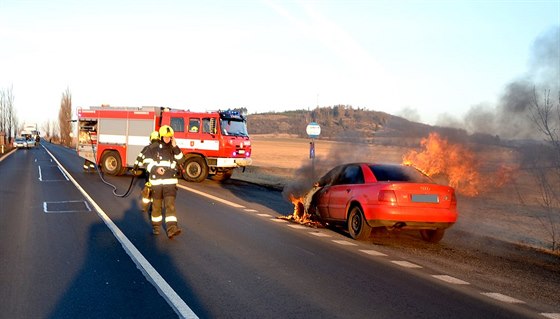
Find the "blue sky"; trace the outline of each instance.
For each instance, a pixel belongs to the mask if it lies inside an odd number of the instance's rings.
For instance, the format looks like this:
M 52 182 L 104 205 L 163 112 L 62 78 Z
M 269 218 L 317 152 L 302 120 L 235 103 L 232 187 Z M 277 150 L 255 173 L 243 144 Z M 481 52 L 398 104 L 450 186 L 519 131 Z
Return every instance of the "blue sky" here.
M 526 74 L 530 68 L 533 44 L 538 37 L 560 25 L 560 1 L 356 1 L 286 1 L 264 0 L 190 1 L 181 0 L 137 1 L 53 1 L 0 0 L 0 89 L 13 88 L 14 104 L 21 122 L 43 122 L 56 119 L 62 93 L 68 88 L 72 95 L 73 107 L 107 104 L 114 106 L 136 106 L 149 105 L 204 110 L 245 106 L 251 113 L 303 109 L 341 104 L 412 117 L 417 120 L 434 125 L 445 114 L 460 118 L 473 106 L 496 104 L 508 83 Z

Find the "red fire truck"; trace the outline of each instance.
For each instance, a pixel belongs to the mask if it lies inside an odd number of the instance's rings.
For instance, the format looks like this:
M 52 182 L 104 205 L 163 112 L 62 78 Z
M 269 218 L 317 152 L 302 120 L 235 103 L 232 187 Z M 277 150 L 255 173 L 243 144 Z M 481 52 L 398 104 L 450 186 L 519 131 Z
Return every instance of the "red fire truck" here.
M 251 165 L 251 142 L 248 135 L 245 116 L 239 112 L 234 110 L 207 112 L 193 112 L 185 110 L 175 110 L 159 107 L 95 107 L 79 108 L 77 113 L 79 126 L 77 150 L 79 156 L 98 165 L 104 173 L 112 175 L 121 175 L 134 166 L 135 159 L 145 145 L 149 145 L 149 136 L 152 131 L 157 130 L 164 124 L 173 127 L 177 144 L 185 155 L 186 161 L 182 169 L 182 177 L 187 181 L 200 182 L 209 177 L 215 180 L 225 180 L 231 176 L 235 168 Z

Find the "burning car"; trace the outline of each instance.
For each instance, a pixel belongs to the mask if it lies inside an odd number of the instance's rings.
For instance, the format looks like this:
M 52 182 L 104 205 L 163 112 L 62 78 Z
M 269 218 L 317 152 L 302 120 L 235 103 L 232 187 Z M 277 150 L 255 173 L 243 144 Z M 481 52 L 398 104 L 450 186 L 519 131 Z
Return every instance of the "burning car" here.
M 334 167 L 320 179 L 308 193 L 297 204 L 294 200 L 295 209 L 299 208 L 305 210 L 305 214 L 318 217 L 321 221 L 331 224 L 340 224 L 345 226 L 353 239 L 362 240 L 369 238 L 373 228 L 380 227 L 390 229 L 405 229 L 419 230 L 423 240 L 431 242 L 439 242 L 443 237 L 446 229 L 452 226 L 457 221 L 457 201 L 454 188 L 437 184 L 429 177 L 412 166 L 395 164 L 357 163 L 349 163 Z

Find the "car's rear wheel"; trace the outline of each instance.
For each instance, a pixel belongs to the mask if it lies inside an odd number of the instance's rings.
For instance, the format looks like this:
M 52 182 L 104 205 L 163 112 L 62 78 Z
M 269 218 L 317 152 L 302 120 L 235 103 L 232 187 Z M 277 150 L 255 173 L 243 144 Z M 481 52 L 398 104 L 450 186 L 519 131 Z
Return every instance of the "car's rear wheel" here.
M 434 243 L 438 243 L 443 238 L 445 231 L 445 229 L 437 228 L 439 229 L 424 229 L 420 230 L 420 232 L 421 236 L 424 241 Z
M 357 205 L 352 207 L 349 214 L 347 223 L 348 225 L 348 230 L 352 238 L 358 240 L 365 240 L 369 238 L 371 234 L 372 229 L 369 225 L 365 219 L 364 215 L 361 208 Z
M 102 157 L 101 164 L 102 169 L 104 173 L 111 175 L 120 175 L 123 169 L 121 159 L 117 151 L 109 151 L 105 153 L 104 153 Z
M 208 167 L 206 163 L 205 159 L 199 156 L 193 156 L 188 158 L 185 163 L 183 167 L 183 178 L 190 182 L 201 182 L 208 177 Z

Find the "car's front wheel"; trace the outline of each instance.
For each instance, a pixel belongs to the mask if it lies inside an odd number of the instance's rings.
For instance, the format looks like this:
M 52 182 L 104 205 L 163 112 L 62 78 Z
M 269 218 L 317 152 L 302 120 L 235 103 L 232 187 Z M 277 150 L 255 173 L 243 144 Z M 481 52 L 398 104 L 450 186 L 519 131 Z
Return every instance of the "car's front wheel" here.
M 349 233 L 353 239 L 360 240 L 365 240 L 369 238 L 371 234 L 372 229 L 369 225 L 365 219 L 364 215 L 361 208 L 357 204 L 351 208 L 349 215 L 347 223 Z
M 439 229 L 426 229 L 420 230 L 420 232 L 421 236 L 424 241 L 434 243 L 438 243 L 443 238 L 445 231 L 445 229 L 437 228 Z

